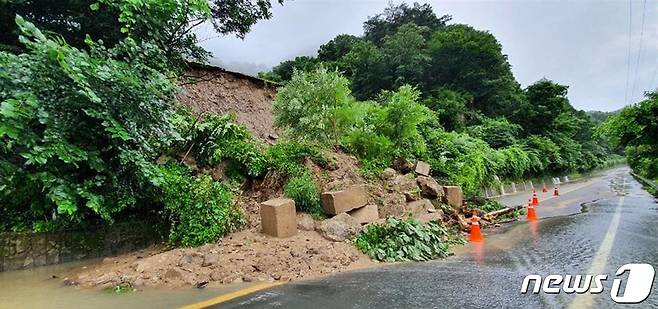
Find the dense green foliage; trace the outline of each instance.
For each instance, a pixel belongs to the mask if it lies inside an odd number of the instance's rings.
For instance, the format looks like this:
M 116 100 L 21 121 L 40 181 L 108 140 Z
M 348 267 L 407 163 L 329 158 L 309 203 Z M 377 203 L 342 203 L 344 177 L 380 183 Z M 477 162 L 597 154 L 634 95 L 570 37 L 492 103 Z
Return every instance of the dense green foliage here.
M 213 166 L 222 162 L 227 162 L 229 170 L 244 176 L 256 177 L 261 175 L 265 172 L 266 166 L 266 159 L 260 148 L 255 144 L 247 128 L 241 125 L 235 124 L 235 116 L 231 114 L 222 116 L 212 115 L 208 115 L 199 122 L 195 122 L 190 114 L 186 114 L 186 123 L 192 123 L 192 127 L 184 145 L 188 149 L 179 149 L 193 155 L 197 160 L 197 164 L 202 167 L 207 166 Z
M 366 174 L 375 174 L 399 158 L 410 160 L 422 159 L 431 163 L 434 176 L 447 182 L 463 186 L 468 194 L 477 194 L 481 187 L 501 180 L 586 171 L 603 165 L 609 151 L 605 143 L 592 135 L 595 123 L 587 113 L 573 109 L 567 97 L 568 87 L 545 79 L 540 80 L 523 90 L 515 79 L 501 45 L 493 35 L 466 25 L 448 24 L 450 16 L 436 17 L 429 5 L 401 5 L 393 6 L 364 22 L 364 36 L 340 35 L 320 47 L 317 57 L 301 57 L 285 62 L 262 75 L 284 83 L 276 102 L 275 117 L 289 120 L 276 123 L 291 132 L 290 136 L 321 145 L 339 145 L 359 158 Z M 321 93 L 325 100 L 314 99 L 309 93 Z
M 239 181 L 264 175 L 267 170 L 285 165 L 281 159 L 275 160 L 276 149 L 266 152 L 254 142 L 246 128 L 235 124 L 233 116 L 194 116 L 175 103 L 176 86 L 172 83 L 163 51 L 151 43 L 138 43 L 130 38 L 124 39 L 109 49 L 88 38 L 86 50 L 72 47 L 60 38 L 48 38 L 32 24 L 17 16 L 16 21 L 22 32 L 20 40 L 26 47 L 24 54 L 0 53 L 0 163 L 0 231 L 15 230 L 47 231 L 87 224 L 94 224 L 134 219 L 158 219 L 169 228 L 169 242 L 174 245 L 192 246 L 214 241 L 223 235 L 238 228 L 244 223 L 243 214 L 234 202 L 228 185 L 210 178 L 208 168 L 223 164 L 225 176 Z M 301 172 L 301 153 L 293 165 Z M 302 199 L 310 199 L 308 192 L 303 191 Z M 183 156 L 179 163 L 175 156 Z
M 322 216 L 324 212 L 321 207 L 320 200 L 320 192 L 318 187 L 313 178 L 309 172 L 305 172 L 298 176 L 291 177 L 286 184 L 284 188 L 284 194 L 285 196 L 294 200 L 297 209 L 311 214 L 317 217 Z
M 425 261 L 444 257 L 448 256 L 448 252 L 447 231 L 440 224 L 435 222 L 421 223 L 411 218 L 403 219 L 391 218 L 387 219 L 385 223 L 381 224 L 370 224 L 357 237 L 355 241 L 357 248 L 374 259 L 387 262 L 404 261 Z
M 11 0 L 0 2 L 0 26 L 3 30 L 0 34 L 0 50 L 19 52 L 25 47 L 17 40 L 20 31 L 13 21 L 17 14 L 22 16 L 44 31 L 62 36 L 68 43 L 77 48 L 86 49 L 85 38 L 89 36 L 96 41 L 102 41 L 105 46 L 112 47 L 129 37 L 140 43 L 150 43 L 164 51 L 160 56 L 168 60 L 167 67 L 181 70 L 187 60 L 203 62 L 210 54 L 197 45 L 198 41 L 194 28 L 206 22 L 212 24 L 217 32 L 223 34 L 234 34 L 242 39 L 256 21 L 270 18 L 272 1 L 266 0 L 251 1 L 245 0 L 118 0 L 66 0 L 60 1 L 38 0 Z M 284 0 L 277 0 L 279 4 Z
M 215 241 L 220 237 L 242 226 L 245 222 L 241 210 L 233 204 L 229 190 L 222 184 L 213 180 L 210 176 L 204 175 L 193 177 L 187 167 L 175 166 L 166 166 L 161 169 L 164 178 L 162 188 L 163 193 L 161 197 L 164 207 L 165 217 L 170 221 L 169 238 L 170 244 L 186 246 L 196 246 Z
M 275 125 L 289 129 L 289 135 L 294 138 L 302 140 L 309 140 L 333 146 L 337 145 L 342 128 L 338 116 L 349 103 L 350 96 L 349 81 L 335 72 L 328 72 L 325 68 L 321 68 L 312 74 L 303 72 L 295 73 L 286 87 L 280 89 L 273 106 L 275 117 Z
M 609 138 L 611 144 L 624 150 L 628 164 L 640 175 L 653 179 L 658 179 L 658 94 L 654 93 L 648 93 L 646 99 L 636 104 L 624 108 L 617 114 L 609 117 L 600 127 L 599 132 Z
M 169 119 L 173 114 L 173 99 L 174 87 L 165 76 L 136 59 L 128 62 L 114 59 L 113 51 L 94 48 L 88 53 L 47 38 L 31 24 L 18 17 L 17 21 L 23 32 L 21 39 L 31 52 L 19 55 L 0 52 L 0 64 L 3 68 L 0 78 L 0 168 L 2 172 L 0 206 L 16 220 L 38 224 L 43 221 L 78 222 L 92 214 L 110 222 L 117 212 L 140 205 L 148 206 L 152 187 L 160 185 L 161 179 L 152 163 L 162 147 L 176 139 L 176 130 Z M 149 46 L 139 46 L 127 41 L 136 53 L 149 53 Z M 63 217 L 60 221 L 49 219 Z

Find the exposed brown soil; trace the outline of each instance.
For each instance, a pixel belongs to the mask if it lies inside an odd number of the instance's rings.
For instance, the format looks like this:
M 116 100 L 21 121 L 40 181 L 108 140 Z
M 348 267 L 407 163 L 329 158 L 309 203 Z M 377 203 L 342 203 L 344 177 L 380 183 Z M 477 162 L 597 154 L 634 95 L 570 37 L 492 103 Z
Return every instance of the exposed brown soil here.
M 283 195 L 283 182 L 275 175 L 268 175 L 260 180 L 253 180 L 245 185 L 245 189 L 236 199 L 243 209 L 248 223 L 246 230 L 228 235 L 215 244 L 210 244 L 197 248 L 183 248 L 168 250 L 163 247 L 156 247 L 115 257 L 105 259 L 101 262 L 75 271 L 70 275 L 70 280 L 84 287 L 109 288 L 126 282 L 137 288 L 144 287 L 179 287 L 206 283 L 210 286 L 246 281 L 284 281 L 311 278 L 337 272 L 372 266 L 377 264 L 358 251 L 354 245 L 348 242 L 332 242 L 321 236 L 318 232 L 299 230 L 297 235 L 282 239 L 270 237 L 260 233 L 260 219 L 259 206 L 261 202 Z M 322 190 L 338 190 L 353 184 L 366 182 L 358 173 L 358 161 L 353 157 L 339 152 L 329 155 L 328 165 L 325 169 L 310 161 L 304 163 L 312 172 Z
M 260 203 L 283 195 L 283 179 L 276 174 L 268 174 L 263 179 L 249 180 L 243 187 L 243 191 L 236 196 L 236 201 L 244 211 L 248 224 L 244 231 L 230 234 L 216 243 L 196 248 L 181 248 L 169 250 L 161 246 L 106 259 L 99 263 L 76 270 L 69 276 L 69 283 L 78 284 L 84 287 L 106 288 L 126 283 L 136 287 L 155 287 L 210 286 L 247 281 L 284 281 L 315 277 L 337 272 L 378 265 L 348 242 L 333 242 L 323 237 L 315 231 L 301 230 L 293 237 L 281 239 L 270 237 L 260 233 Z M 272 117 L 272 103 L 275 91 L 271 86 L 257 79 L 213 68 L 197 67 L 189 72 L 181 84 L 185 88 L 178 98 L 198 113 L 236 113 L 238 121 L 248 127 L 254 135 L 264 141 L 272 143 L 276 138 Z M 404 215 L 407 202 L 421 198 L 415 176 L 409 172 L 410 168 L 399 168 L 404 174 L 393 171 L 381 179 L 366 180 L 359 173 L 358 160 L 354 157 L 338 151 L 327 155 L 328 164 L 321 166 L 310 160 L 304 163 L 310 170 L 322 192 L 344 189 L 355 184 L 366 184 L 370 204 L 377 205 L 380 218 Z M 423 221 L 449 219 L 454 216 L 439 210 L 432 213 L 424 213 L 418 217 Z M 208 173 L 218 180 L 224 178 L 222 164 L 203 172 Z M 187 157 L 188 165 L 195 166 L 193 157 Z
M 273 86 L 257 79 L 248 77 L 238 73 L 229 72 L 218 68 L 206 67 L 195 67 L 188 71 L 181 81 L 182 91 L 178 96 L 179 101 L 188 106 L 196 113 L 224 114 L 233 113 L 237 116 L 237 121 L 247 127 L 257 139 L 272 143 L 277 136 L 273 126 L 272 105 L 276 91 Z
M 69 280 L 83 287 L 107 288 L 128 282 L 135 288 L 150 287 L 215 286 L 231 283 L 259 281 L 285 281 L 316 277 L 332 273 L 373 266 L 377 264 L 358 251 L 352 244 L 345 242 L 330 242 L 314 231 L 301 231 L 293 237 L 282 239 L 273 238 L 259 233 L 253 229 L 232 234 L 216 244 L 210 244 L 196 248 L 182 248 L 166 251 L 160 246 L 116 257 L 106 258 L 100 263 L 80 269 L 70 275 Z

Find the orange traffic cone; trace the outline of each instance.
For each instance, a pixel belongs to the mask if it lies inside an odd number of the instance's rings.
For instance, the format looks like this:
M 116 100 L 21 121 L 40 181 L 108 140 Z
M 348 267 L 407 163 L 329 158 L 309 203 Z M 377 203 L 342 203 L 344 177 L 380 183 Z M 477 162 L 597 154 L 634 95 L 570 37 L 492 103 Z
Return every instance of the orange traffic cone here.
M 547 192 L 547 188 L 545 182 L 543 185 L 542 192 L 545 192 L 543 193 Z
M 539 204 L 539 202 L 538 197 L 536 193 L 533 193 L 532 200 L 531 204 L 534 206 L 540 205 Z
M 533 204 L 530 200 L 527 207 L 527 220 L 532 221 L 538 220 L 537 219 L 537 217 L 534 205 Z
M 559 192 L 557 184 L 554 188 L 554 194 L 552 195 L 556 196 L 559 196 Z
M 472 242 L 479 242 L 483 240 L 484 238 L 481 232 L 479 221 L 480 218 L 477 216 L 476 211 L 473 211 L 473 214 L 471 218 L 470 240 Z

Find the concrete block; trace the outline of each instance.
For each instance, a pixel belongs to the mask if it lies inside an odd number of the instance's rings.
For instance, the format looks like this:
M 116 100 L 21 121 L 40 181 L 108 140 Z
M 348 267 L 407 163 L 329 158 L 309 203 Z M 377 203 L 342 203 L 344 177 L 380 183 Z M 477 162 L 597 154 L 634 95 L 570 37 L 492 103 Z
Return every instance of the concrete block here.
M 283 238 L 292 236 L 297 233 L 296 211 L 294 202 L 292 199 L 280 198 L 275 198 L 261 203 L 260 207 L 262 232 L 271 236 Z
M 445 197 L 447 204 L 448 204 L 455 209 L 461 209 L 463 205 L 463 193 L 461 187 L 457 186 L 444 186 Z
M 357 185 L 345 190 L 325 192 L 321 194 L 321 203 L 326 213 L 334 215 L 347 212 L 348 211 L 365 206 L 368 202 L 368 195 L 364 185 Z
M 353 217 L 362 224 L 373 222 L 379 218 L 377 205 L 370 204 L 360 208 L 354 209 L 348 212 L 347 213 Z
M 415 169 L 416 174 L 425 176 L 429 176 L 431 167 L 428 163 L 421 161 L 417 161 Z

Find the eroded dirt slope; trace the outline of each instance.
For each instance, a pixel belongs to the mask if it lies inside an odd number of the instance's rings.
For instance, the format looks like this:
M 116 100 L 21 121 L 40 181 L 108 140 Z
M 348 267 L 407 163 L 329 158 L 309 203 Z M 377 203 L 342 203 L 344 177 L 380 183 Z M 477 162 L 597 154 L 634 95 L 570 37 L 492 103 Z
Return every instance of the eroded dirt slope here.
M 182 89 L 178 96 L 179 101 L 188 106 L 196 113 L 203 113 L 220 114 L 235 113 L 239 123 L 247 126 L 254 136 L 264 141 L 273 142 L 272 138 L 277 136 L 273 126 L 272 105 L 276 92 L 275 86 L 258 79 L 238 73 L 226 71 L 220 68 L 201 66 L 193 66 L 180 81 Z

